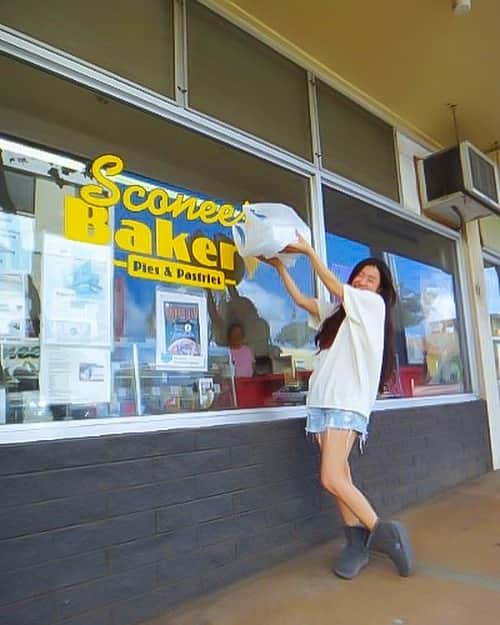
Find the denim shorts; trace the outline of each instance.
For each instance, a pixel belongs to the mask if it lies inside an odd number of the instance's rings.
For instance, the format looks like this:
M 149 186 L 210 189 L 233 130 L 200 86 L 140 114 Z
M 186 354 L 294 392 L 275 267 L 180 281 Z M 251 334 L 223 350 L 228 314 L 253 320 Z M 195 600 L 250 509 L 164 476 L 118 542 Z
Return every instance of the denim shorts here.
M 368 419 L 359 413 L 335 408 L 326 408 L 308 407 L 307 411 L 306 432 L 313 434 L 321 433 L 330 428 L 355 431 L 360 437 L 360 445 L 361 449 L 366 442 L 368 434 Z

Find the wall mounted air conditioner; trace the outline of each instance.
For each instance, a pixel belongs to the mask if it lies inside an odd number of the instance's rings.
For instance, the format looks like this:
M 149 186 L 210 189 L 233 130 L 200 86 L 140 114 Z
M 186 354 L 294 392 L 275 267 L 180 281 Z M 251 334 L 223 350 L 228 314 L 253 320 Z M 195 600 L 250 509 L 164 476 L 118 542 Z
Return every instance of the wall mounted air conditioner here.
M 500 188 L 497 168 L 494 162 L 467 141 L 463 141 L 457 146 L 437 152 L 417 161 L 417 171 L 420 196 L 423 210 L 429 217 L 455 228 L 460 228 L 462 223 L 493 214 L 500 215 Z

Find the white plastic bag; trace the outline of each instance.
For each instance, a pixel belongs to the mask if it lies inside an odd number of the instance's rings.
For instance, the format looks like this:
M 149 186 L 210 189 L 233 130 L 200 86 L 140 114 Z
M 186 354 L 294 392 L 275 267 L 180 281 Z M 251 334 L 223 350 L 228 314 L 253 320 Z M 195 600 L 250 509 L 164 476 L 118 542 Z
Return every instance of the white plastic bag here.
M 297 258 L 297 254 L 279 254 L 288 245 L 297 241 L 297 230 L 310 244 L 311 240 L 310 229 L 291 207 L 284 204 L 274 203 L 257 203 L 244 205 L 245 220 L 232 227 L 234 241 L 240 255 L 244 259 L 261 256 L 268 258 L 277 257 L 288 267 L 293 266 Z

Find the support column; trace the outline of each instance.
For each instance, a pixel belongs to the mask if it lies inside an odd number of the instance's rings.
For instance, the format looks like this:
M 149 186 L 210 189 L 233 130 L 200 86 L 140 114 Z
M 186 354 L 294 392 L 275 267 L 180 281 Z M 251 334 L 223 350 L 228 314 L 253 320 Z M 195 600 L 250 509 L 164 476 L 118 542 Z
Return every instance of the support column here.
M 497 381 L 495 359 L 491 334 L 481 240 L 480 235 L 479 222 L 475 220 L 466 224 L 466 243 L 468 255 L 468 271 L 471 284 L 472 304 L 476 344 L 478 348 L 480 391 L 481 397 L 486 400 L 487 405 L 493 469 L 500 469 L 500 397 Z

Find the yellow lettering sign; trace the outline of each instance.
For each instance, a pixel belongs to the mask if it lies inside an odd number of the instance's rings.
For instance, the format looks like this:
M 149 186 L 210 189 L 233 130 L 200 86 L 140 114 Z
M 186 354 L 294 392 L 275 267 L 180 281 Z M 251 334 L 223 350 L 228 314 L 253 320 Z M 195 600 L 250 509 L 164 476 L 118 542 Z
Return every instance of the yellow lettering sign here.
M 120 228 L 115 233 L 115 243 L 123 250 L 151 255 L 153 253 L 152 244 L 152 236 L 151 231 L 148 225 L 134 220 L 121 220 Z
M 143 198 L 147 198 L 147 194 L 146 190 L 142 187 L 138 185 L 131 185 L 124 190 L 122 198 L 122 201 L 126 209 L 132 212 L 139 212 L 147 208 L 148 204 L 148 200 Z M 135 195 L 140 200 L 132 200 Z M 145 201 L 140 201 L 142 199 Z
M 210 239 L 203 237 L 197 237 L 192 244 L 192 253 L 197 262 L 205 266 L 212 267 L 217 266 L 217 249 L 214 243 Z
M 243 211 L 238 211 L 230 204 L 225 204 L 219 207 L 216 203 L 210 200 L 203 200 L 194 196 L 186 196 L 182 193 L 176 193 L 175 198 L 171 199 L 167 190 L 163 188 L 153 188 L 149 192 L 139 184 L 129 185 L 122 193 L 120 187 L 110 178 L 122 173 L 124 169 L 124 161 L 116 155 L 107 154 L 96 158 L 91 167 L 92 175 L 98 183 L 85 185 L 80 189 L 80 196 L 86 202 L 94 206 L 105 207 L 110 207 L 116 204 L 121 200 L 125 208 L 132 212 L 140 212 L 147 209 L 154 216 L 159 217 L 169 213 L 174 219 L 185 213 L 188 221 L 199 220 L 207 224 L 213 224 L 219 222 L 222 226 L 229 227 L 244 219 Z
M 235 256 L 237 253 L 237 249 L 234 244 L 230 244 L 225 242 L 221 242 L 219 247 L 220 259 L 220 265 L 223 270 L 234 271 L 235 269 Z
M 205 200 L 200 204 L 198 213 L 197 217 L 203 222 L 207 224 L 213 224 L 217 222 L 218 218 L 219 208 L 217 204 L 213 201 Z
M 78 198 L 71 196 L 65 196 L 64 229 L 66 238 L 79 241 L 101 245 L 106 245 L 111 242 L 112 232 L 109 223 L 109 214 L 107 208 L 90 205 Z
M 133 277 L 186 285 L 189 286 L 208 288 L 216 290 L 224 290 L 225 279 L 224 272 L 168 261 L 129 254 L 127 264 L 127 272 Z
M 172 222 L 162 219 L 155 219 L 156 231 L 156 247 L 157 255 L 166 258 L 175 258 L 182 261 L 189 262 L 191 261 L 187 243 L 188 233 L 182 233 L 174 238 Z
M 228 204 L 225 204 L 220 207 L 218 218 L 221 225 L 226 227 L 230 227 L 236 224 L 244 219 L 244 215 L 242 211 L 236 211 L 232 205 Z
M 124 161 L 116 155 L 106 154 L 96 158 L 91 167 L 92 174 L 97 184 L 84 185 L 80 191 L 80 198 L 69 196 L 65 198 L 64 229 L 67 238 L 100 245 L 110 245 L 113 241 L 113 228 L 110 222 L 110 209 L 121 201 L 129 213 L 139 213 L 146 210 L 155 217 L 154 227 L 135 219 L 122 219 L 114 232 L 114 244 L 121 250 L 129 253 L 127 261 L 115 261 L 118 267 L 126 266 L 130 276 L 214 289 L 223 289 L 225 284 L 233 284 L 240 279 L 241 263 L 236 248 L 227 237 L 216 235 L 216 242 L 204 236 L 195 236 L 192 240 L 187 232 L 174 232 L 174 220 L 181 215 L 188 221 L 198 220 L 206 224 L 219 224 L 228 228 L 244 219 L 243 213 L 230 204 L 219 205 L 213 201 L 159 187 L 147 189 L 140 184 L 125 185 L 112 179 L 124 171 Z M 160 218 L 167 215 L 170 219 Z
M 188 212 L 188 217 L 192 212 L 195 207 L 197 202 L 195 197 L 191 197 L 185 198 L 183 193 L 177 193 L 175 198 L 168 206 L 168 211 L 174 219 L 178 217 L 185 212 Z
M 118 186 L 108 178 L 105 172 L 111 176 L 120 174 L 124 170 L 124 165 L 123 161 L 120 157 L 112 155 L 102 155 L 93 162 L 91 169 L 93 176 L 97 181 L 97 185 L 91 184 L 83 186 L 80 191 L 80 195 L 82 199 L 92 205 L 104 207 L 109 207 L 117 203 L 120 198 L 120 190 Z

